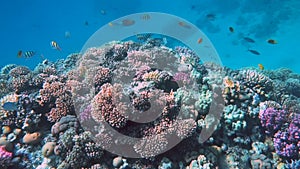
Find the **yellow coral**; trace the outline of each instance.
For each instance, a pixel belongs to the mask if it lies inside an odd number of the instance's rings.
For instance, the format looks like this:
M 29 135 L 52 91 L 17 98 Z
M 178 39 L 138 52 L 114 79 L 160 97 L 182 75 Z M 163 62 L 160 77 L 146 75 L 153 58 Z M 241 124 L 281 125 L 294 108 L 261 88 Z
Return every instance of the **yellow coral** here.
M 234 81 L 227 76 L 223 79 L 223 83 L 225 87 L 225 89 L 228 88 L 234 88 L 238 91 L 240 91 L 240 85 L 238 81 Z
M 157 71 L 153 71 L 148 73 L 147 73 L 143 75 L 143 79 L 145 79 L 147 81 L 157 81 L 155 82 L 159 81 L 159 72 Z
M 228 87 L 233 88 L 234 87 L 234 83 L 227 75 L 223 80 L 223 85 L 224 83 L 225 87 Z

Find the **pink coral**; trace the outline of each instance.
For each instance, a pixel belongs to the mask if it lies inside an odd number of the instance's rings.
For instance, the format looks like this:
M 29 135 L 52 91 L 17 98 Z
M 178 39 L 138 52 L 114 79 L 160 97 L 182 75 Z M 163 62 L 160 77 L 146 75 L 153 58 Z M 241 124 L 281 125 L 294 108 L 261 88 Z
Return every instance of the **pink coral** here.
M 142 66 L 153 66 L 154 64 L 153 58 L 151 58 L 150 53 L 143 51 L 132 51 L 128 53 L 128 62 L 132 64 L 133 65 L 138 68 Z
M 4 146 L 0 146 L 0 167 L 3 163 L 4 164 L 10 163 L 9 162 L 11 159 L 13 155 L 12 153 L 7 151 Z
M 100 92 L 94 97 L 93 101 L 92 116 L 95 121 L 100 122 L 104 120 L 114 127 L 120 128 L 124 126 L 125 126 L 127 120 L 126 116 L 122 113 L 122 106 L 120 106 L 120 107 L 116 105 L 117 103 L 116 96 L 117 94 L 114 88 L 117 86 L 112 86 L 111 84 L 107 83 L 101 87 L 101 88 Z
M 96 92 L 97 92 L 101 89 L 100 88 L 103 84 L 111 81 L 112 75 L 109 69 L 107 68 L 102 67 L 98 67 L 93 71 L 95 71 L 94 74 L 94 83 Z
M 187 73 L 182 72 L 178 72 L 174 74 L 173 79 L 177 82 L 185 84 L 189 84 L 190 80 L 190 75 Z
M 60 79 L 57 77 L 49 77 L 42 87 L 44 88 L 40 90 L 41 99 L 40 104 L 43 106 L 47 106 L 50 110 L 50 111 L 47 115 L 49 121 L 54 122 L 58 121 L 61 117 L 65 116 L 68 114 L 72 114 L 73 110 L 72 97 L 71 92 L 71 88 L 63 81 L 65 80 Z

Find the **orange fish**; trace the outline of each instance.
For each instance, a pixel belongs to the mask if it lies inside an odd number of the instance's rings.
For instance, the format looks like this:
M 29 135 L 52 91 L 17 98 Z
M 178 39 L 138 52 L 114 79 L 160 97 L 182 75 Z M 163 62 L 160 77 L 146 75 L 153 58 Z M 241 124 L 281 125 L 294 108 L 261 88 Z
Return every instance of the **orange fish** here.
M 135 21 L 130 19 L 126 19 L 121 21 L 123 22 L 121 24 L 124 26 L 130 26 L 136 23 L 135 22 Z
M 197 41 L 198 44 L 201 44 L 203 42 L 203 38 L 199 38 Z
M 191 27 L 191 26 L 182 21 L 178 22 L 178 25 L 182 27 L 190 29 Z
M 260 70 L 264 70 L 264 66 L 262 64 L 258 64 L 258 66 Z

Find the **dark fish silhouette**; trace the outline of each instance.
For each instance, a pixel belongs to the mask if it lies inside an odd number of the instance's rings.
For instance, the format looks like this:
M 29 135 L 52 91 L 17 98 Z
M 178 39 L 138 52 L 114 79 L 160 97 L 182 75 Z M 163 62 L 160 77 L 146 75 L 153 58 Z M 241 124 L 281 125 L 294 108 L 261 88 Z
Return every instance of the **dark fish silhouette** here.
M 257 55 L 261 55 L 260 54 L 258 51 L 250 49 L 247 50 L 253 54 Z
M 271 39 L 267 40 L 268 43 L 273 44 L 277 44 L 278 42 L 277 41 L 273 39 Z
M 232 34 L 234 32 L 234 28 L 233 27 L 229 27 L 229 30 Z
M 252 39 L 248 37 L 244 37 L 244 40 L 251 43 L 255 43 L 256 42 Z
M 216 19 L 216 15 L 211 13 L 210 13 L 206 15 L 206 19 L 210 21 L 214 21 Z
M 5 102 L 2 106 L 3 109 L 7 111 L 14 111 L 18 110 L 17 104 L 14 102 Z

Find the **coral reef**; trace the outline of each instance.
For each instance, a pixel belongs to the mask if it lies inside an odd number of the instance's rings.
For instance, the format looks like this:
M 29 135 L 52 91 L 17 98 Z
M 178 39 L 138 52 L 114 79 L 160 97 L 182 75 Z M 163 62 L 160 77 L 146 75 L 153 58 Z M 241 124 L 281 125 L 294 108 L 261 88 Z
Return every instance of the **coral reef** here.
M 143 43 L 127 42 L 111 42 L 100 47 L 89 48 L 84 54 L 70 54 L 67 58 L 56 61 L 45 60 L 33 70 L 23 66 L 8 65 L 0 70 L 0 144 L 0 168 L 23 168 L 28 169 L 37 168 L 80 169 L 113 168 L 157 168 L 161 169 L 182 168 L 190 169 L 235 168 L 299 168 L 300 133 L 300 76 L 286 69 L 264 71 L 253 68 L 245 68 L 234 70 L 212 63 L 203 63 L 196 53 L 185 47 L 168 48 L 159 40 L 150 38 Z M 140 158 L 126 157 L 109 150 L 125 150 Z M 127 136 L 118 138 L 115 133 Z

